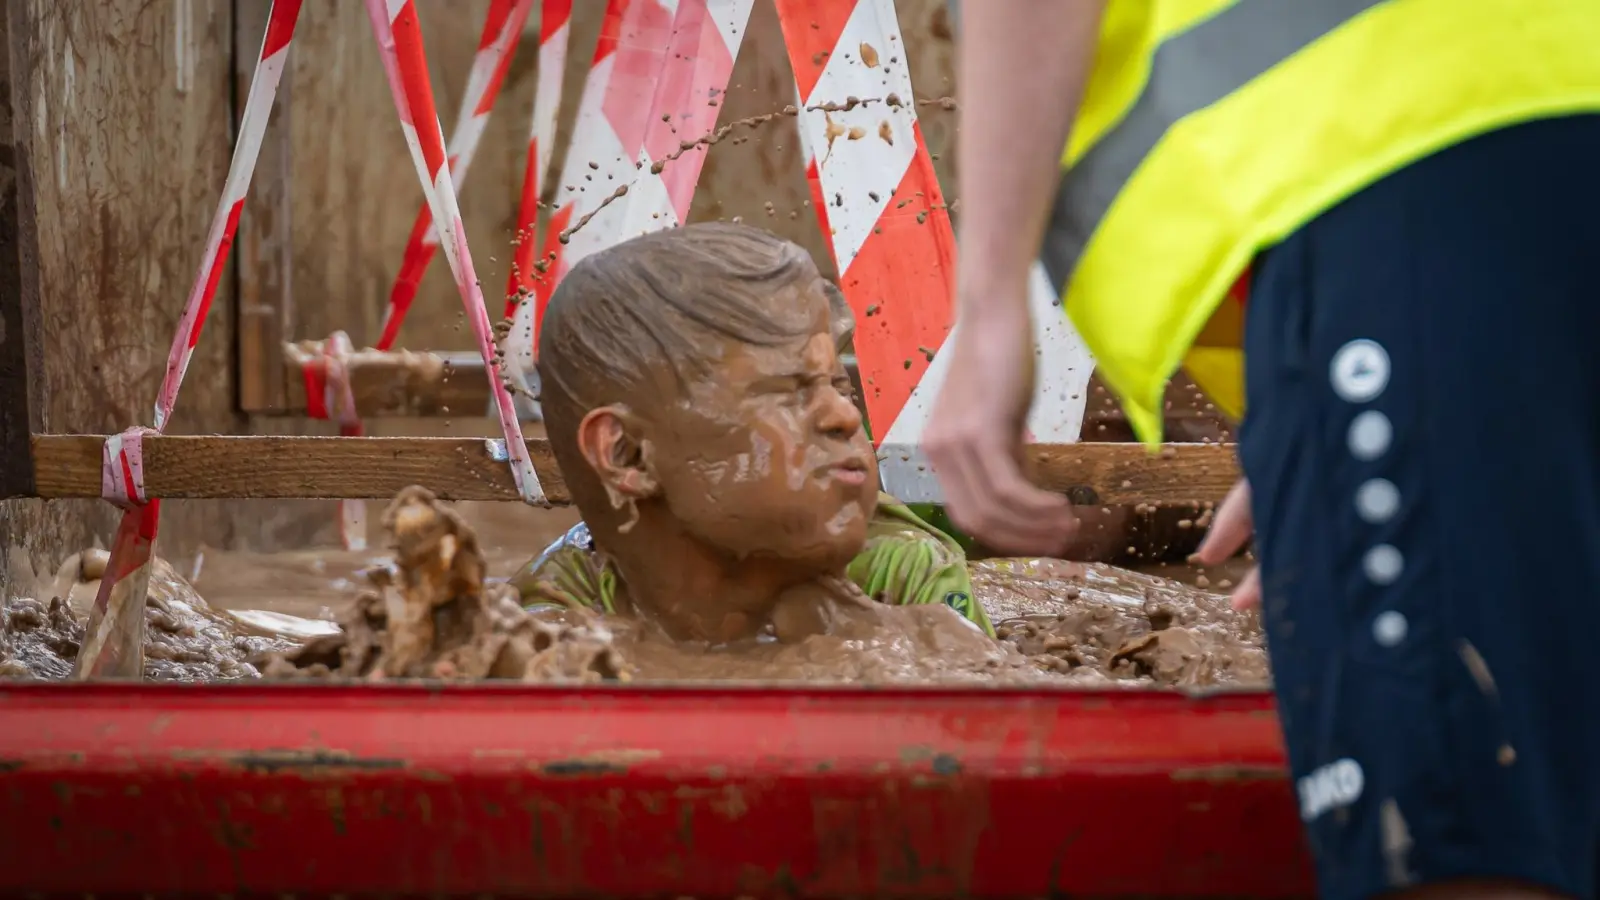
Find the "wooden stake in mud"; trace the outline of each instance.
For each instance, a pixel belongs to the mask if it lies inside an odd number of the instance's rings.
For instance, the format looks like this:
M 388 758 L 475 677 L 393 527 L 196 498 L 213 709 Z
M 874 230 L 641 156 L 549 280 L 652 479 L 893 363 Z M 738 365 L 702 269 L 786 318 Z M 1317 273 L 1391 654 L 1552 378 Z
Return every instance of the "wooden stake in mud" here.
M 159 435 L 168 423 L 187 368 L 202 331 L 228 257 L 287 56 L 302 0 L 274 0 L 222 197 L 212 221 L 202 262 L 169 353 L 166 371 L 154 411 L 154 428 L 136 427 L 102 440 L 101 496 L 124 510 L 113 544 L 106 573 L 89 616 L 85 643 L 74 666 L 74 677 L 141 677 L 143 672 L 144 614 L 150 565 L 159 526 L 159 501 L 150 499 L 144 488 L 142 448 L 145 435 Z

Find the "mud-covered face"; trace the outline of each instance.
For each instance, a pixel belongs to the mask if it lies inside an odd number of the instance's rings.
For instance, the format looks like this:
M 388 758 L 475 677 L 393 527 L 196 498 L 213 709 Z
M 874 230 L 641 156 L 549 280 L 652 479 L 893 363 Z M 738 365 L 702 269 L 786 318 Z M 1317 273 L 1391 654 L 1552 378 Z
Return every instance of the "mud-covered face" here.
M 815 308 L 813 331 L 777 346 L 763 347 L 725 340 L 717 370 L 691 387 L 676 408 L 652 416 L 658 426 L 651 429 L 660 495 L 693 536 L 738 558 L 777 558 L 817 572 L 844 567 L 865 545 L 867 525 L 875 509 L 878 481 L 873 452 L 851 397 L 851 383 L 834 347 L 827 304 L 819 287 L 790 289 L 796 304 Z

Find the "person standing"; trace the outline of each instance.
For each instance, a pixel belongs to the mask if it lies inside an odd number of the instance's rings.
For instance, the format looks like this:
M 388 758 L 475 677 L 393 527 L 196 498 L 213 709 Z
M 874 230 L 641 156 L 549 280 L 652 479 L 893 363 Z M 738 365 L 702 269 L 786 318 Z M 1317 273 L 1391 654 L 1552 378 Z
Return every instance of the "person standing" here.
M 1200 556 L 1215 564 L 1254 538 L 1259 566 L 1234 594 L 1238 606 L 1261 606 L 1291 769 L 1323 896 L 1343 900 L 1391 893 L 1459 897 L 1595 896 L 1600 830 L 1600 699 L 1590 688 L 1588 622 L 1600 603 L 1600 266 L 1600 2 L 1582 0 L 978 0 L 962 7 L 958 51 L 962 109 L 957 334 L 925 441 L 955 524 L 1000 552 L 1049 555 L 1069 540 L 1076 522 L 1068 500 L 1029 484 L 1019 465 L 1034 359 L 1026 299 L 1028 265 L 1040 251 L 1071 315 L 1142 441 L 1160 443 L 1162 385 L 1181 364 L 1224 406 L 1246 411 L 1238 445 L 1244 478 L 1219 509 Z

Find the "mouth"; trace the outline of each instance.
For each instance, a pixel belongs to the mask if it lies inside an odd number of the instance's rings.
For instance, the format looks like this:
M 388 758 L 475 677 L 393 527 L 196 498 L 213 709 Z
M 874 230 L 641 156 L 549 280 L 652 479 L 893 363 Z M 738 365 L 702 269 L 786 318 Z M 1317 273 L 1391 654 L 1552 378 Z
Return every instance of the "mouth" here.
M 820 473 L 839 483 L 854 486 L 859 486 L 865 484 L 868 474 L 868 469 L 866 463 L 858 458 L 852 458 L 837 462 L 825 467 Z

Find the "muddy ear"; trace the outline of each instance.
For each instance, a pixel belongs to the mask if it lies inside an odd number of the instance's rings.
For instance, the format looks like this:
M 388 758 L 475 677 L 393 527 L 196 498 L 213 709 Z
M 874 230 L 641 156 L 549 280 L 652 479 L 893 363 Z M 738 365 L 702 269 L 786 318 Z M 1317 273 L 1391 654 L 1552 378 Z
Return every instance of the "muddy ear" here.
M 625 534 L 638 519 L 636 502 L 655 496 L 660 491 L 652 460 L 653 446 L 644 434 L 642 423 L 625 405 L 596 407 L 585 415 L 577 428 L 577 442 L 580 452 L 604 488 L 611 506 L 624 514 L 624 521 L 617 530 Z

